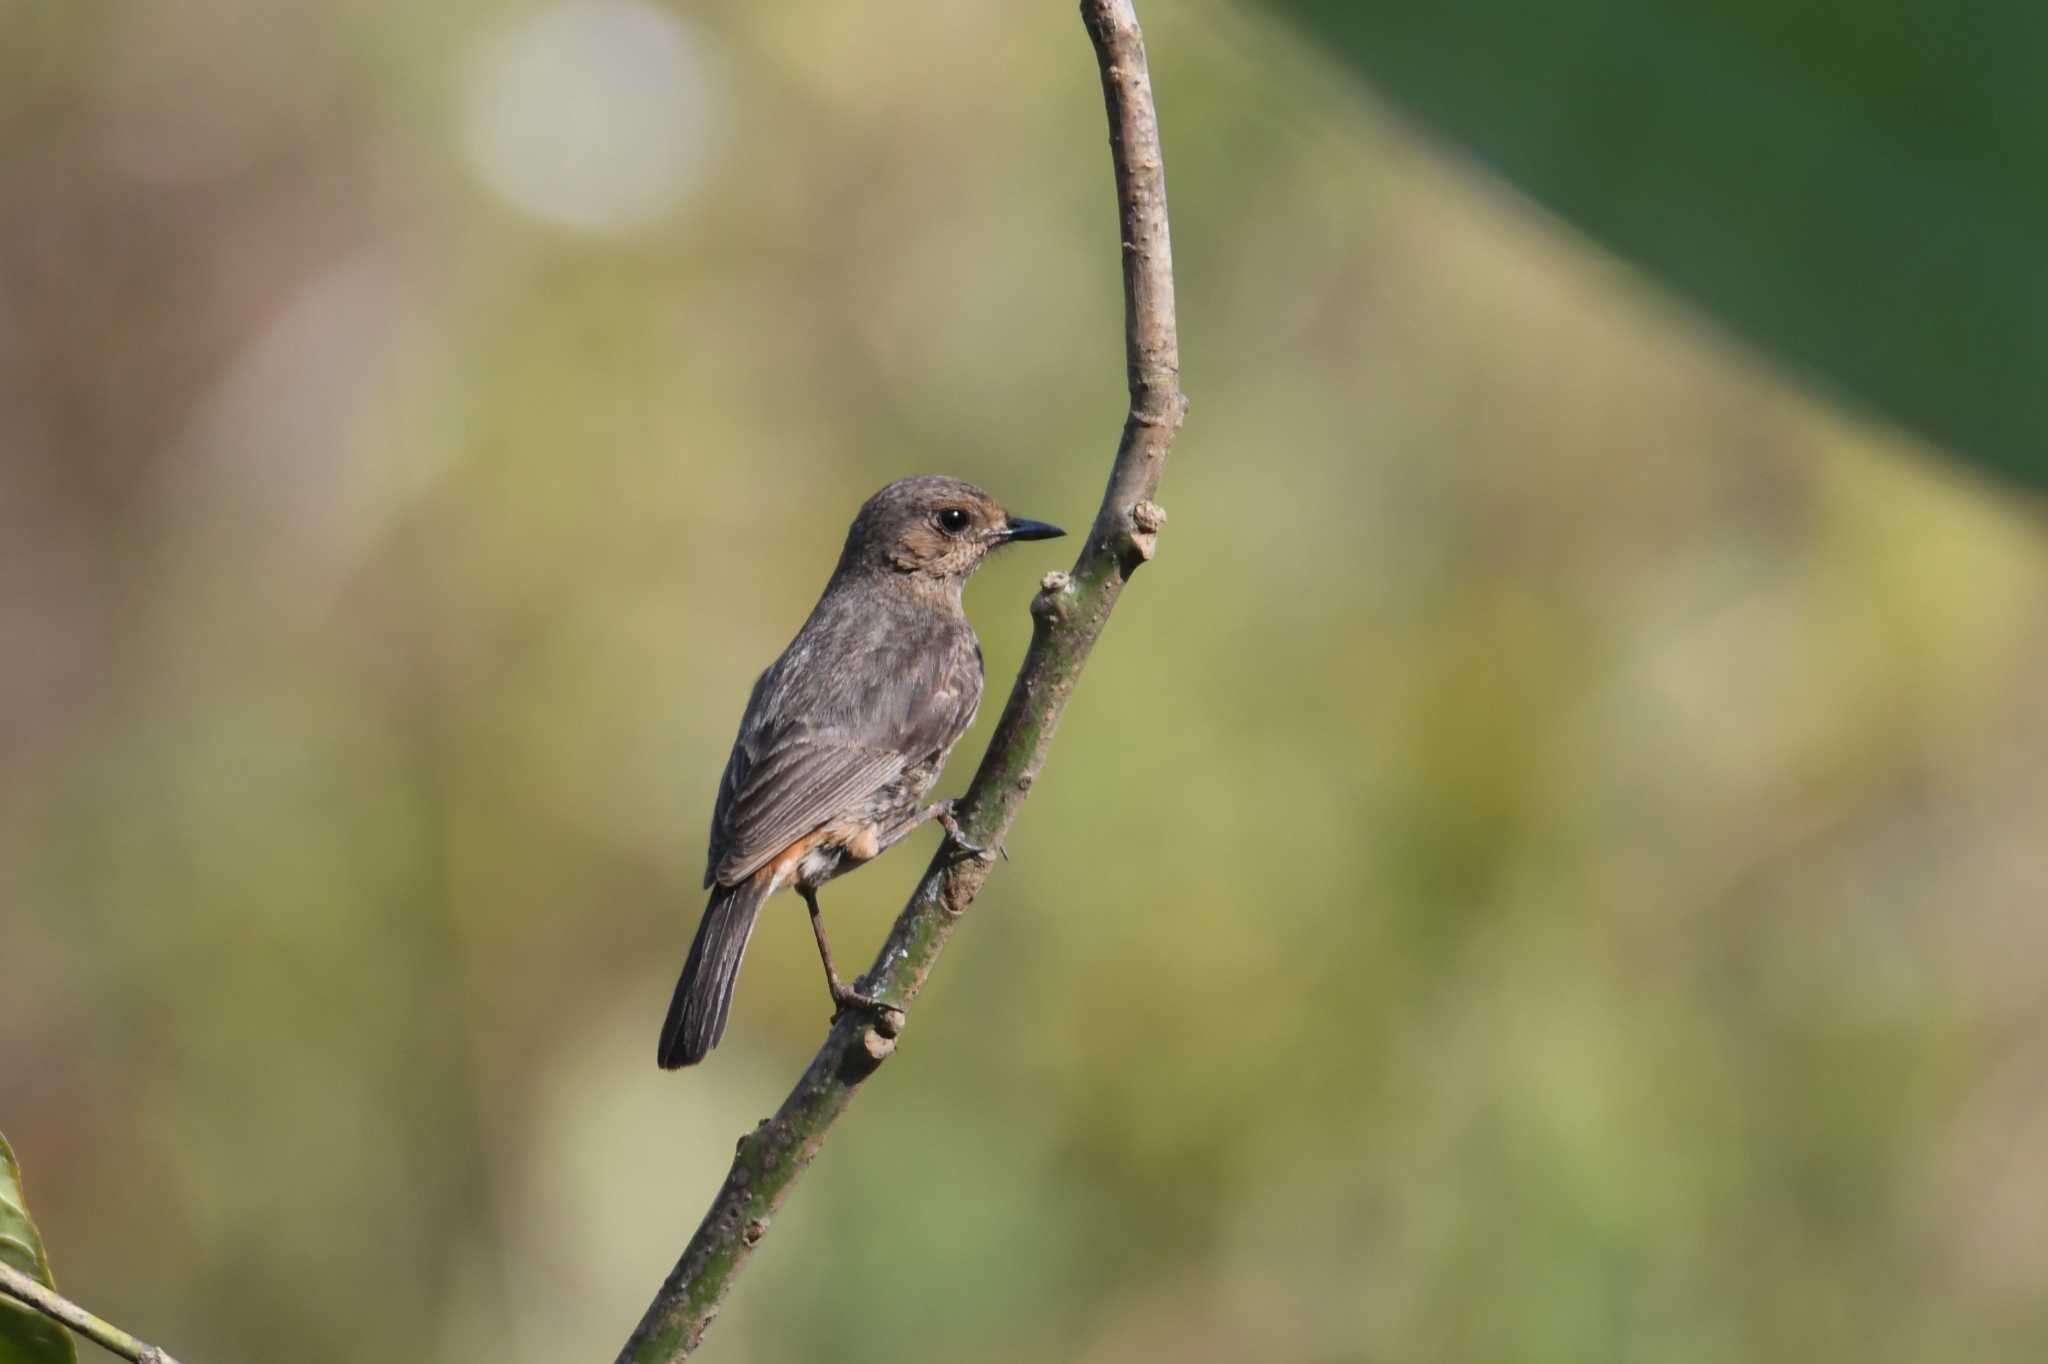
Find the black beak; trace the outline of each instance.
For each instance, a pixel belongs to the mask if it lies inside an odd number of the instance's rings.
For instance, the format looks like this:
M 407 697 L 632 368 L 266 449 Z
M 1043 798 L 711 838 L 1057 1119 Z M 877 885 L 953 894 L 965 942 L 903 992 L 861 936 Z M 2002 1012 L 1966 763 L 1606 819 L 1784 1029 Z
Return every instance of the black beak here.
M 1014 541 L 1051 539 L 1065 536 L 1064 530 L 1049 523 L 1029 519 L 1011 517 L 997 536 L 997 544 Z

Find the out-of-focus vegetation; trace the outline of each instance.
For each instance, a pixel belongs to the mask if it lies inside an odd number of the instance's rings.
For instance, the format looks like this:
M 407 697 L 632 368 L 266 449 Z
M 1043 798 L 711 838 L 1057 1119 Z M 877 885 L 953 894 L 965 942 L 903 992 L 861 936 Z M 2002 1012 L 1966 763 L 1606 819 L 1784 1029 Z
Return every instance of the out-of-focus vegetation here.
M 655 1030 L 697 912 L 705 818 L 749 681 L 803 619 L 857 501 L 891 476 L 943 469 L 1068 525 L 1093 508 L 1123 411 L 1116 248 L 1096 70 L 1067 6 L 492 4 L 141 2 L 0 8 L 0 1105 L 66 1290 L 193 1362 L 609 1358 L 708 1201 L 739 1133 L 777 1101 L 823 1032 L 825 991 L 797 901 L 765 916 L 722 1050 L 686 1076 L 656 1071 Z M 2041 1058 L 2048 894 L 2048 545 L 2027 508 L 1797 391 L 1632 275 L 1387 118 L 1314 48 L 1255 14 L 1194 2 L 1145 12 L 1166 129 L 1191 417 L 1162 494 L 1173 524 L 1103 640 L 1009 851 L 887 1067 L 793 1199 L 709 1347 L 722 1360 L 1904 1360 L 2039 1358 L 2048 1347 L 2048 1092 Z M 998 694 L 1015 666 L 1046 547 L 1017 548 L 970 588 Z M 877 941 L 921 865 L 921 841 L 825 897 L 845 957 Z M 1971 212 L 1931 181 L 1891 205 L 1902 226 Z M 946 780 L 964 785 L 986 718 Z
M 1918 0 L 1858 6 L 1749 0 L 1569 0 L 1543 5 L 1481 0 L 1422 5 L 1353 0 L 1273 0 L 1385 92 L 1568 218 L 1757 341 L 1867 404 L 1952 445 L 1955 453 L 2048 487 L 2048 216 L 2048 181 L 2023 169 L 2048 161 L 2048 84 L 2039 77 L 2048 42 L 2048 7 L 2026 0 L 1954 5 Z

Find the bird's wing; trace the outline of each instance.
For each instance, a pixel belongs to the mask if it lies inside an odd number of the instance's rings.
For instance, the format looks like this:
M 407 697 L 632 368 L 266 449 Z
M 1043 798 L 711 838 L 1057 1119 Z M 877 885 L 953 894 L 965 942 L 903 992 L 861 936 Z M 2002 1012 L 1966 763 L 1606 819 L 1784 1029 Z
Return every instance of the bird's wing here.
M 790 694 L 781 667 L 770 669 L 756 685 L 748 716 L 723 775 L 713 820 L 707 881 L 731 885 L 756 871 L 804 835 L 856 811 L 909 768 L 949 749 L 971 722 L 979 702 L 982 681 L 978 649 L 968 635 L 966 649 L 881 649 L 864 667 L 842 673 L 831 689 L 817 696 Z
M 901 753 L 868 747 L 825 736 L 799 737 L 786 737 L 752 761 L 738 744 L 726 770 L 732 793 L 729 803 L 722 783 L 720 806 L 714 821 L 714 847 L 709 878 L 730 886 L 752 874 L 803 836 L 855 808 L 902 772 L 906 760 Z

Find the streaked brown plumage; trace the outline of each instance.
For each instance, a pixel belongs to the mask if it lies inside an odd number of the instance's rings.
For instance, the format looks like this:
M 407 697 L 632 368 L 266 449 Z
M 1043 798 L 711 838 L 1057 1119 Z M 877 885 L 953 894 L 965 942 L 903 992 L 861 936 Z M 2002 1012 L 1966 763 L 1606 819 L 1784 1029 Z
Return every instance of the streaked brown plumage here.
M 865 502 L 849 531 L 838 565 L 808 620 L 781 656 L 756 681 L 719 788 L 712 824 L 705 884 L 713 889 L 663 1027 L 659 1057 L 665 1069 L 700 1062 L 722 1037 L 736 977 L 760 906 L 776 890 L 793 885 L 808 904 L 835 1004 L 872 1006 L 874 1002 L 844 986 L 834 968 L 816 905 L 816 887 L 866 861 L 932 818 L 957 836 L 948 801 L 924 805 L 951 749 L 974 719 L 984 685 L 979 644 L 960 602 L 963 584 L 989 551 L 1012 540 L 1047 538 L 1064 533 L 1044 523 L 1012 517 L 984 491 L 954 478 L 916 477 L 891 483 Z

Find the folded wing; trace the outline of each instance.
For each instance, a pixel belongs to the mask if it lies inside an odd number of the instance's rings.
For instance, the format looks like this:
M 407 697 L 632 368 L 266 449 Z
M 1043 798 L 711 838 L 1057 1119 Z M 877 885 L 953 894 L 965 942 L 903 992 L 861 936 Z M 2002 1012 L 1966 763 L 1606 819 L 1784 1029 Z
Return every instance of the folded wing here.
M 959 647 L 877 651 L 862 667 L 842 671 L 813 691 L 792 679 L 787 656 L 757 681 L 744 725 L 723 774 L 712 825 L 706 884 L 735 885 L 812 831 L 869 807 L 880 792 L 951 748 L 972 721 L 979 703 L 982 681 L 979 651 L 969 633 Z

